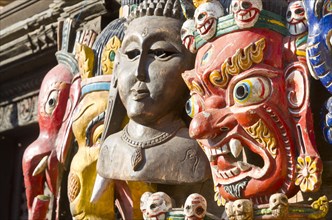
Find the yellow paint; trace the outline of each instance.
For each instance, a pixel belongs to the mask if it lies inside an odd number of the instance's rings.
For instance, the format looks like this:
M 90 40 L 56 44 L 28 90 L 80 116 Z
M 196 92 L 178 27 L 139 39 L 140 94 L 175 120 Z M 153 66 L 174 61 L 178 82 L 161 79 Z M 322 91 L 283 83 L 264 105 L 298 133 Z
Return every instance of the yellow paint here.
M 208 0 L 193 0 L 193 3 L 196 8 L 200 5 L 204 3 L 208 2 Z
M 93 73 L 94 61 L 94 53 L 92 49 L 85 45 L 78 43 L 74 46 L 76 46 L 77 56 L 78 57 L 79 71 L 82 79 L 84 79 L 92 77 Z
M 296 50 L 296 55 L 304 57 L 306 56 L 306 51 L 298 50 Z
M 129 187 L 131 192 L 131 196 L 133 201 L 133 219 L 143 219 L 142 217 L 142 213 L 140 209 L 140 199 L 143 193 L 148 192 L 156 192 L 157 190 L 157 188 L 155 184 L 151 184 L 142 182 L 128 181 L 127 183 Z
M 228 74 L 227 74 L 223 71 L 219 72 L 221 71 L 214 70 L 209 76 L 209 79 L 213 85 L 219 87 L 224 88 L 226 87 L 229 80 L 229 78 Z
M 100 149 L 98 142 L 98 138 L 101 134 L 103 128 L 103 124 L 99 124 L 94 128 L 92 130 L 91 137 L 86 137 L 85 132 L 89 122 L 105 110 L 108 102 L 108 91 L 96 91 L 94 92 L 88 93 L 83 97 L 78 106 L 81 111 L 77 111 L 74 117 L 75 119 L 72 126 L 73 132 L 78 144 L 78 150 L 73 159 L 71 164 L 68 185 L 68 192 L 70 200 L 70 208 L 73 215 L 74 219 L 114 219 L 114 190 L 113 183 L 108 186 L 108 187 L 98 201 L 94 204 L 90 203 L 90 200 L 96 176 L 96 165 Z M 91 142 L 95 144 L 92 147 L 86 146 L 86 138 L 92 138 Z
M 230 57 L 231 61 L 229 63 L 227 58 L 221 66 L 221 71 L 216 70 L 212 72 L 209 78 L 212 84 L 218 87 L 224 88 L 227 86 L 229 79 L 228 75 L 237 75 L 246 70 L 250 69 L 253 64 L 257 64 L 263 61 L 264 56 L 265 40 L 263 37 L 253 44 L 251 44 L 242 49 L 238 49 L 234 55 Z
M 325 195 L 321 197 L 318 200 L 314 201 L 311 205 L 312 208 L 319 211 L 309 215 L 309 218 L 312 219 L 323 219 L 327 214 L 329 210 L 329 203 L 328 199 Z
M 274 135 L 264 123 L 260 118 L 258 122 L 257 122 L 253 125 L 247 128 L 245 128 L 245 131 L 251 136 L 259 143 L 265 148 L 266 148 L 273 158 L 276 158 L 277 152 L 276 140 L 274 136 Z
M 286 26 L 283 22 L 277 20 L 271 19 L 266 20 L 270 23 L 283 27 L 287 27 Z
M 297 158 L 297 163 L 296 167 L 297 171 L 296 170 L 297 175 L 296 178 L 295 185 L 300 186 L 301 191 L 304 192 L 310 192 L 315 191 L 317 183 L 318 185 L 319 183 L 317 173 L 317 165 L 316 160 L 315 160 L 309 156 L 305 156 L 304 158 L 301 156 Z
M 112 74 L 114 65 L 114 60 L 111 60 L 110 57 L 111 53 L 115 54 L 117 52 L 121 45 L 121 42 L 119 38 L 115 36 L 113 36 L 108 42 L 104 48 L 102 54 L 101 63 L 103 74 Z

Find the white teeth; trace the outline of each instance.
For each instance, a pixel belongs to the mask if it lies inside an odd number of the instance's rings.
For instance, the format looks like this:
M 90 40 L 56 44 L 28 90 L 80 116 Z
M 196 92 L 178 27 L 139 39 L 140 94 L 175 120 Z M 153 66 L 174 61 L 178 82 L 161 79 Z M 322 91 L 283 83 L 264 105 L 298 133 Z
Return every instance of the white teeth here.
M 251 168 L 250 165 L 242 161 L 238 161 L 237 163 L 239 168 L 242 170 L 240 171 L 246 171 L 250 169 Z
M 186 48 L 189 48 L 190 44 L 190 39 L 188 38 L 186 38 L 185 41 Z
M 234 157 L 237 158 L 240 154 L 242 151 L 243 147 L 240 141 L 236 139 L 232 138 L 229 143 L 231 152 Z
M 221 147 L 223 148 L 221 148 L 223 153 L 229 153 L 230 150 L 229 149 L 228 145 L 226 144 Z
M 243 16 L 243 20 L 246 20 L 250 18 L 250 14 L 248 13 Z
M 222 148 L 218 148 L 220 149 L 216 149 L 216 154 L 218 155 L 222 154 Z
M 215 149 L 207 149 L 206 152 L 208 151 L 212 152 L 211 153 L 210 152 L 211 156 L 216 156 L 228 153 L 230 152 L 229 148 L 227 144 L 223 145 L 221 148 Z
M 211 152 L 209 148 L 208 147 L 204 147 L 205 153 L 207 156 L 209 161 L 211 162 L 212 160 Z
M 226 179 L 239 175 L 241 171 L 240 171 L 238 167 L 235 167 L 226 171 L 220 171 L 218 172 L 220 177 L 224 178 L 225 179 Z

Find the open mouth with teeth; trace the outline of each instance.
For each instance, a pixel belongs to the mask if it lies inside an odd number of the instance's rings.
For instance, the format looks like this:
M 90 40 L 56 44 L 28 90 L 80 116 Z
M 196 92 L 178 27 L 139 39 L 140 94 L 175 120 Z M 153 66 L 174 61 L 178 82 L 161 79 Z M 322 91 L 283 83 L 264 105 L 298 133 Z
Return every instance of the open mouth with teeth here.
M 184 46 L 188 49 L 191 48 L 194 43 L 194 36 L 190 35 L 191 36 L 186 36 L 183 40 L 182 42 Z
M 291 34 L 300 34 L 306 31 L 307 29 L 307 24 L 303 21 L 305 20 L 299 20 L 301 21 L 293 19 L 292 20 L 292 21 L 287 23 L 287 27 L 288 29 Z
M 256 16 L 260 11 L 258 9 L 254 8 L 246 10 L 241 10 L 235 14 L 235 18 L 236 20 L 241 22 L 246 23 L 253 21 L 256 17 Z
M 260 147 L 249 139 L 245 138 L 245 135 L 241 136 L 238 134 L 225 138 L 221 137 L 217 137 L 214 139 L 220 139 L 214 141 L 210 140 L 201 142 L 204 147 L 205 152 L 209 159 L 211 164 L 211 168 L 213 173 L 216 187 L 221 185 L 227 188 L 227 186 L 236 184 L 245 187 L 245 186 L 251 178 L 258 179 L 262 177 L 267 173 L 270 163 L 266 152 Z M 219 142 L 214 145 L 210 145 L 214 142 Z
M 199 30 L 200 35 L 207 35 L 205 34 L 209 33 L 210 30 L 214 24 L 215 20 L 215 18 L 209 18 L 211 19 L 207 19 L 207 21 L 205 21 L 202 25 L 198 26 L 197 25 L 198 32 Z

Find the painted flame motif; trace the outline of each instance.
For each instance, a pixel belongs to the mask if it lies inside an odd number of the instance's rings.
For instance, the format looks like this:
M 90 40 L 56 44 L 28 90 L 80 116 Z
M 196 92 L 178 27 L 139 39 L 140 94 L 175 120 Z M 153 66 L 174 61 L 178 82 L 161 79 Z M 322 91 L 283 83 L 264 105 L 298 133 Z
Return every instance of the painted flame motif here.
M 212 84 L 218 87 L 224 88 L 227 86 L 229 79 L 229 75 L 237 75 L 244 71 L 249 69 L 253 64 L 257 64 L 263 61 L 264 55 L 263 51 L 265 47 L 265 38 L 262 38 L 255 42 L 256 43 L 251 44 L 243 49 L 237 50 L 235 54 L 224 62 L 221 66 L 221 71 L 215 70 L 210 74 L 209 78 Z
M 273 133 L 271 132 L 261 119 L 253 125 L 247 128 L 245 128 L 245 131 L 251 136 L 259 143 L 265 148 L 266 148 L 268 152 L 272 155 L 273 158 L 276 158 L 277 153 L 276 140 Z

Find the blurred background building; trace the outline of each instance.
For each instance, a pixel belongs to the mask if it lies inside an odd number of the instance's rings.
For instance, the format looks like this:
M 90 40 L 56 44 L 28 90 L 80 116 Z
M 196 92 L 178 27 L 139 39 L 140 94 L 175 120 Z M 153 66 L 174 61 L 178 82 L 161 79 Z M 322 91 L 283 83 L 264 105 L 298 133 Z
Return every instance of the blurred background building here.
M 27 219 L 27 211 L 21 164 L 22 156 L 26 147 L 37 138 L 39 131 L 37 120 L 37 100 L 40 86 L 43 78 L 48 71 L 57 64 L 55 53 L 57 49 L 57 29 L 58 21 L 69 17 L 81 22 L 81 28 L 93 29 L 98 33 L 111 21 L 118 17 L 118 12 L 120 5 L 116 0 L 0 0 L 0 176 L 0 220 L 8 220 Z M 325 193 L 332 200 L 332 147 L 323 140 L 320 124 L 320 110 L 324 100 L 328 99 L 328 94 L 318 81 L 312 81 L 311 105 L 314 115 L 315 131 L 318 148 L 324 162 L 323 187 L 318 193 L 310 195 L 314 199 Z M 299 201 L 303 199 L 300 195 L 294 199 Z M 331 211 L 327 218 L 332 218 Z
M 0 175 L 0 220 L 6 220 L 27 219 L 27 211 L 21 164 L 22 156 L 25 149 L 39 134 L 37 119 L 37 101 L 39 89 L 43 78 L 48 71 L 57 64 L 55 53 L 57 49 L 57 29 L 58 21 L 69 17 L 81 22 L 81 27 L 92 29 L 99 33 L 101 29 L 118 16 L 119 3 L 114 0 L 0 0 Z

